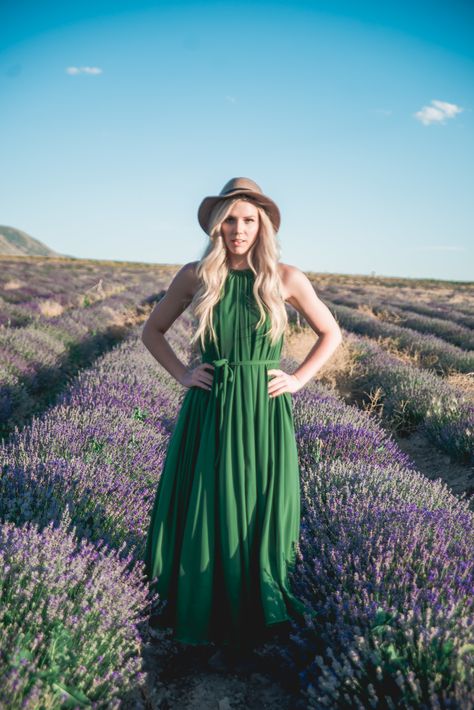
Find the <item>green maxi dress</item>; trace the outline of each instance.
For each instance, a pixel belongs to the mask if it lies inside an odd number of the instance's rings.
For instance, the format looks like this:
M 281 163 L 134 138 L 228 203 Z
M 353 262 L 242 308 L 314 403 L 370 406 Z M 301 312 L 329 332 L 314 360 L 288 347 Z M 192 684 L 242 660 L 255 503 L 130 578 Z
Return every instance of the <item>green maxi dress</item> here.
M 153 588 L 166 603 L 160 625 L 172 627 L 174 638 L 188 644 L 207 644 L 211 642 L 239 647 L 262 639 L 270 626 L 274 629 L 289 628 L 289 615 L 302 618 L 304 606 L 289 588 L 288 571 L 293 569 L 300 526 L 300 484 L 291 395 L 287 392 L 272 398 L 268 395 L 269 369 L 279 368 L 283 336 L 273 346 L 265 332 L 269 324 L 268 314 L 264 325 L 254 329 L 259 316 L 252 290 L 254 275 L 250 269 L 229 270 L 220 299 L 214 308 L 213 321 L 217 336 L 217 346 L 207 336 L 204 349 L 200 348 L 202 362 L 214 363 L 212 390 L 192 385 L 185 394 L 169 443 L 152 510 L 145 551 L 145 570 L 149 580 L 157 579 Z

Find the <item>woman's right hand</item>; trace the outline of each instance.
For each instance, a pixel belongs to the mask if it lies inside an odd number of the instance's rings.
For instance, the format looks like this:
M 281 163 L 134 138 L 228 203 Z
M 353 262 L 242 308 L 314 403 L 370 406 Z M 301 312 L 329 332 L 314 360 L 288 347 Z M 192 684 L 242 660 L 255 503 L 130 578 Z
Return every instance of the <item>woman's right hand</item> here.
M 210 391 L 212 388 L 214 366 L 210 363 L 201 363 L 196 367 L 186 372 L 181 382 L 181 384 L 187 387 L 197 386 Z M 211 374 L 206 369 L 206 368 L 211 368 Z

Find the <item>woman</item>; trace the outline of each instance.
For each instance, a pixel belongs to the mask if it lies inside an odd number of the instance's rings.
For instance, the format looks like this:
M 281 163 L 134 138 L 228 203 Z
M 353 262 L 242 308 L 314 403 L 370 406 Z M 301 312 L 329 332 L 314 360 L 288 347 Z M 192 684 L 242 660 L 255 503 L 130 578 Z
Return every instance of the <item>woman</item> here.
M 174 627 L 174 638 L 190 645 L 217 643 L 228 649 L 243 649 L 263 639 L 265 630 L 289 628 L 290 615 L 301 616 L 305 609 L 289 588 L 288 575 L 295 560 L 300 522 L 299 474 L 291 396 L 309 381 L 334 352 L 341 340 L 341 331 L 327 307 L 318 298 L 308 278 L 298 268 L 278 262 L 279 250 L 276 234 L 280 225 L 279 207 L 249 178 L 232 178 L 217 196 L 205 197 L 198 210 L 199 223 L 210 238 L 202 259 L 181 267 L 143 328 L 142 341 L 160 364 L 188 390 L 181 405 L 158 484 L 147 537 L 145 559 L 147 574 L 166 605 L 160 624 Z M 296 308 L 320 337 L 301 365 L 290 374 L 279 367 L 287 315 L 284 301 Z M 165 338 L 166 331 L 191 302 L 199 323 L 191 342 L 199 341 L 202 362 L 190 370 L 180 361 Z

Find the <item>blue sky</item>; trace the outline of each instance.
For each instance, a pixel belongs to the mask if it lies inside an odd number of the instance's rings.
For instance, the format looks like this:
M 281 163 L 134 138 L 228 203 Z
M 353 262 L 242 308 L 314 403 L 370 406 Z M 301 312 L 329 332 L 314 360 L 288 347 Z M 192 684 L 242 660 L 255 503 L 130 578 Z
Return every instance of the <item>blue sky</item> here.
M 181 264 L 200 258 L 208 238 L 197 223 L 197 209 L 204 195 L 217 195 L 230 177 L 251 177 L 280 206 L 282 221 L 279 237 L 282 260 L 307 271 L 472 280 L 474 127 L 474 4 L 466 2 L 226 2 L 128 2 L 124 0 L 72 3 L 4 1 L 0 2 L 0 224 L 19 228 L 60 252 L 80 257 Z

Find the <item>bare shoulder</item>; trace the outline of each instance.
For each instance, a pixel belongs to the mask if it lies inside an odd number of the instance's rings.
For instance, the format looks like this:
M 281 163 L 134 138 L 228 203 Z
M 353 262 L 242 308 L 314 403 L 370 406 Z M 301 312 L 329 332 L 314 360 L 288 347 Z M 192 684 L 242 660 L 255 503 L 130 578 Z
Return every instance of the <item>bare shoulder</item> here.
M 163 297 L 156 303 L 145 324 L 143 331 L 145 333 L 150 329 L 165 333 L 191 302 L 196 292 L 195 281 L 196 283 L 195 265 L 198 262 L 188 262 L 178 270 L 172 279 Z
M 330 333 L 342 340 L 342 334 L 338 324 L 331 312 L 324 302 L 319 298 L 313 284 L 303 271 L 297 267 L 286 264 L 280 264 L 280 273 L 283 284 L 285 300 L 299 312 L 305 319 L 310 326 L 319 336 L 325 333 Z
M 168 300 L 172 299 L 186 304 L 187 306 L 191 302 L 198 288 L 196 272 L 196 266 L 199 262 L 188 262 L 181 267 L 174 275 L 169 284 L 166 295 Z
M 178 272 L 175 276 L 173 281 L 177 283 L 180 291 L 182 291 L 183 295 L 191 300 L 193 298 L 199 287 L 199 280 L 196 273 L 196 268 L 199 262 L 200 261 L 193 261 L 185 264 Z
M 283 296 L 284 300 L 291 304 L 296 306 L 296 301 L 302 287 L 310 285 L 309 278 L 296 266 L 280 262 L 279 262 L 278 267 L 283 289 Z

